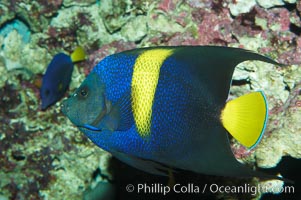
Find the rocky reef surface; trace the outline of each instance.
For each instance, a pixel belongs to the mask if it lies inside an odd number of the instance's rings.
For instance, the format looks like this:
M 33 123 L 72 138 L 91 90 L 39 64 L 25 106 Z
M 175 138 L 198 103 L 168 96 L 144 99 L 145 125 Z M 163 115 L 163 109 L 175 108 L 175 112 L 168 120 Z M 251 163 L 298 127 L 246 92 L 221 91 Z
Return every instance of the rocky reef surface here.
M 42 75 L 54 55 L 59 52 L 71 53 L 78 45 L 83 46 L 88 55 L 87 60 L 77 64 L 73 73 L 69 93 L 70 95 L 91 70 L 101 59 L 110 54 L 138 47 L 166 45 L 219 45 L 246 48 L 268 56 L 287 66 L 276 66 L 260 62 L 245 62 L 239 65 L 235 71 L 230 98 L 236 97 L 254 90 L 264 90 L 269 103 L 269 121 L 262 142 L 253 150 L 249 151 L 233 140 L 231 146 L 236 157 L 249 165 L 264 168 L 275 167 L 285 155 L 297 159 L 301 158 L 301 1 L 291 0 L 187 0 L 134 0 L 83 1 L 57 0 L 46 1 L 4 0 L 0 2 L 0 79 L 0 199 L 93 199 L 93 189 L 117 179 L 119 173 L 109 168 L 110 155 L 94 145 L 60 113 L 60 101 L 45 111 L 41 111 L 39 91 Z M 238 194 L 217 194 L 219 198 L 242 199 Z M 279 185 L 279 182 L 261 182 L 254 178 L 248 183 L 255 184 Z M 244 199 L 259 199 L 262 195 L 262 191 L 254 195 L 244 194 Z M 227 178 L 223 184 L 229 183 Z

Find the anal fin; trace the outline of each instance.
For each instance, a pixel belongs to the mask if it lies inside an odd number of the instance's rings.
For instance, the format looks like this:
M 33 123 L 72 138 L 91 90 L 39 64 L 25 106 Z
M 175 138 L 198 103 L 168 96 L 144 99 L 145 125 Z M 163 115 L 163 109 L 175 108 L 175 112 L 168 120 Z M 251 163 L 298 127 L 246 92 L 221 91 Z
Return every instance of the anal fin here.
M 113 156 L 131 166 L 141 170 L 152 174 L 164 176 L 168 176 L 168 173 L 173 171 L 172 170 L 171 168 L 157 162 L 150 160 L 139 158 L 135 156 L 129 155 L 121 152 L 115 151 L 113 152 L 111 152 Z

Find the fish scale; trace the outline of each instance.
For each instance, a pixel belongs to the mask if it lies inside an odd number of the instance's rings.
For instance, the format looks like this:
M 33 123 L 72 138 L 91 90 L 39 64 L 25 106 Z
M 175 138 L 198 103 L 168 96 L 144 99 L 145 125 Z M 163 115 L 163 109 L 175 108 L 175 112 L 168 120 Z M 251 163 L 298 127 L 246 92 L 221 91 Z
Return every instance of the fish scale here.
M 209 46 L 181 46 L 177 47 L 155 47 L 130 50 L 109 56 L 98 64 L 72 96 L 63 103 L 62 111 L 78 128 L 98 146 L 108 151 L 119 159 L 132 166 L 150 173 L 161 175 L 166 175 L 170 168 L 187 170 L 199 173 L 213 175 L 243 177 L 254 177 L 280 179 L 279 177 L 251 170 L 236 160 L 231 150 L 228 137 L 229 133 L 240 142 L 248 148 L 254 148 L 262 138 L 267 120 L 267 109 L 266 98 L 261 91 L 242 96 L 232 101 L 226 102 L 235 66 L 246 60 L 257 60 L 279 65 L 281 65 L 271 59 L 247 50 L 236 48 Z M 81 96 L 82 89 L 87 95 Z M 105 111 L 105 115 L 99 115 Z

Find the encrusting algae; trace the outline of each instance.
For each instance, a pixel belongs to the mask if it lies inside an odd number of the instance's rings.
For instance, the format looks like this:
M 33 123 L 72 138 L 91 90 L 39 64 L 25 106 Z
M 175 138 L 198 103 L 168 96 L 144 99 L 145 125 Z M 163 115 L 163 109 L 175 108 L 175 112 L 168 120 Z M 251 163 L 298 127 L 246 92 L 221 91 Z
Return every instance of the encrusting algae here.
M 91 191 L 99 184 L 112 189 L 111 183 L 116 190 L 117 198 L 124 197 L 139 198 L 135 192 L 127 193 L 124 188 L 130 183 L 134 184 L 143 183 L 147 181 L 167 185 L 167 178 L 147 174 L 131 168 L 111 158 L 109 154 L 90 142 L 61 112 L 62 100 L 54 104 L 45 111 L 41 111 L 40 82 L 52 57 L 61 52 L 68 55 L 78 46 L 82 46 L 87 55 L 86 60 L 75 64 L 70 85 L 65 97 L 74 93 L 95 65 L 107 56 L 132 49 L 139 49 L 143 47 L 209 45 L 234 47 L 248 49 L 287 65 L 282 67 L 267 63 L 246 61 L 236 66 L 232 79 L 228 101 L 248 93 L 263 90 L 268 102 L 268 123 L 260 143 L 250 151 L 234 139 L 230 139 L 230 145 L 235 157 L 251 167 L 269 168 L 276 167 L 275 171 L 266 173 L 275 175 L 280 172 L 283 177 L 294 180 L 297 171 L 280 168 L 287 157 L 297 162 L 301 156 L 300 133 L 301 86 L 300 82 L 301 72 L 300 67 L 301 59 L 301 2 L 293 0 L 289 1 L 241 0 L 235 2 L 226 0 L 219 1 L 213 0 L 200 1 L 196 0 L 124 1 L 26 1 L 22 0 L 10 1 L 5 0 L 0 3 L 0 114 L 1 123 L 0 130 L 0 197 L 4 199 L 87 199 Z M 239 179 L 190 174 L 184 171 L 183 174 L 174 173 L 176 183 L 186 183 L 190 180 L 199 185 L 217 182 L 221 185 L 259 185 L 273 185 L 280 189 L 283 181 L 265 181 L 257 179 Z M 252 199 L 260 199 L 267 190 L 251 195 L 250 193 L 240 194 L 210 193 L 194 195 L 199 198 Z M 295 194 L 278 194 L 285 199 L 296 197 L 300 185 L 295 179 Z M 181 198 L 183 194 L 169 194 L 172 199 Z M 122 130 L 128 126 L 121 126 Z

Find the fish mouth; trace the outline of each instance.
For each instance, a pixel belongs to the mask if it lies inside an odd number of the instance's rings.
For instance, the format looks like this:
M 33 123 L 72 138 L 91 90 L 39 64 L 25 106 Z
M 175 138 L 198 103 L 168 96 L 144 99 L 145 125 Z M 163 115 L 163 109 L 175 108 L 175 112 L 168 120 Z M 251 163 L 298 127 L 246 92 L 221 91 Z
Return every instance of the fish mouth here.
M 95 132 L 100 132 L 104 131 L 101 129 L 88 124 L 83 124 L 85 125 L 80 125 L 76 126 L 81 130 L 81 129 L 90 131 Z

